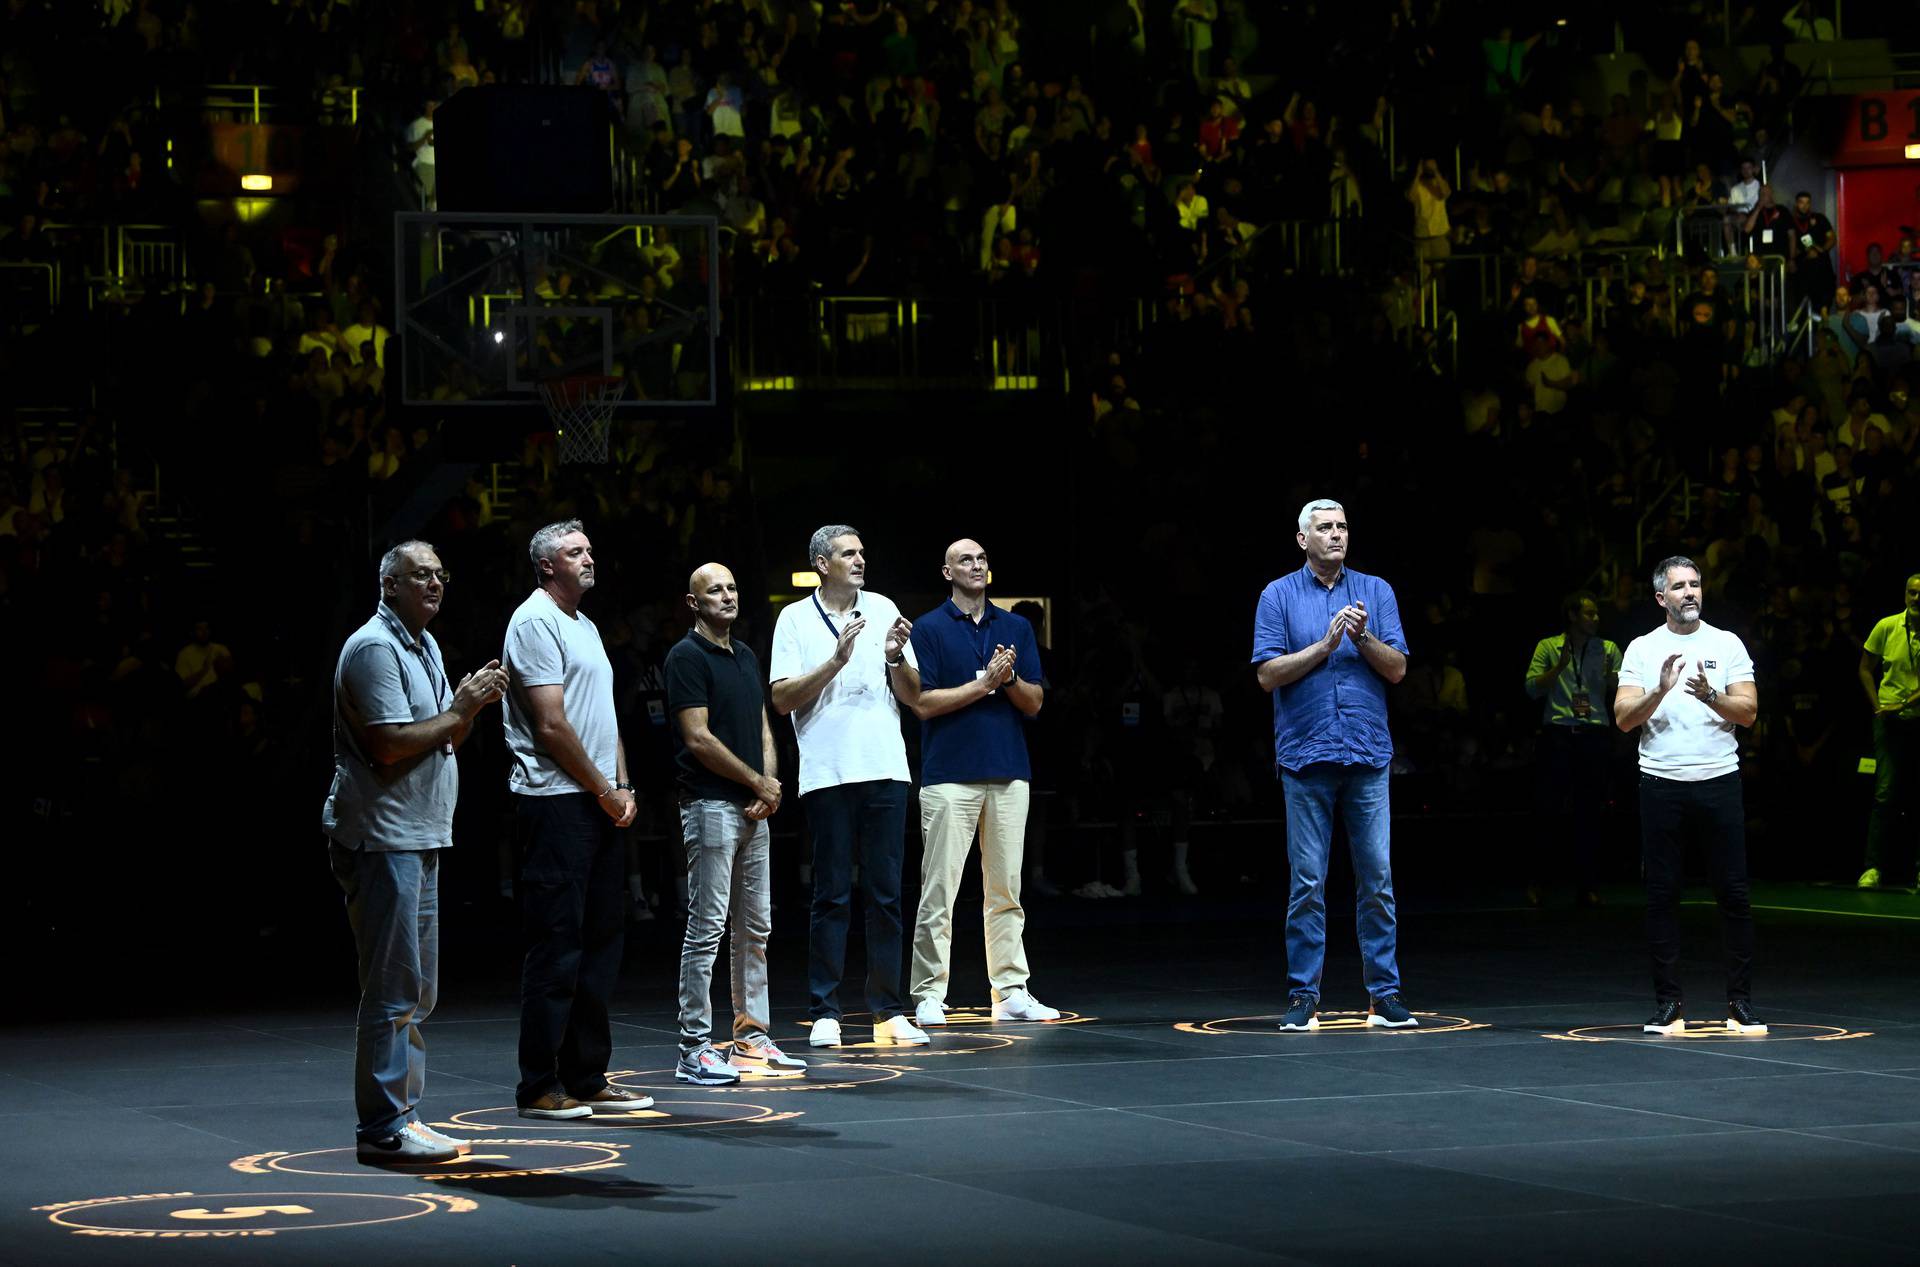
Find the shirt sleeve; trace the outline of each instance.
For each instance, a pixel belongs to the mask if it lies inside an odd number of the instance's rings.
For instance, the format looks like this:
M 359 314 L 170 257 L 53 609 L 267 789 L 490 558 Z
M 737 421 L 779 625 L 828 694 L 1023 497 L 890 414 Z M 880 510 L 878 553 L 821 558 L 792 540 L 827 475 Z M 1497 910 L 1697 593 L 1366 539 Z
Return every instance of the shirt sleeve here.
M 349 659 L 342 672 L 342 680 L 350 696 L 350 702 L 363 725 L 405 724 L 415 720 L 402 669 L 392 648 L 372 643 L 360 647 Z
M 1727 681 L 1729 685 L 1755 682 L 1754 664 L 1743 642 L 1736 636 L 1729 634 L 1727 638 L 1728 646 Z
M 1609 673 L 1617 678 L 1621 673 L 1623 658 L 1621 650 L 1618 645 L 1610 642 L 1603 642 Z
M 799 604 L 790 604 L 782 610 L 776 624 L 769 658 L 769 681 L 774 682 L 805 674 L 811 667 L 802 662 L 803 650 L 797 625 L 800 615 Z
M 1622 659 L 1619 671 L 1619 686 L 1638 688 L 1644 690 L 1646 685 L 1641 662 L 1643 655 L 1641 639 L 1635 639 L 1628 647 Z
M 1270 585 L 1262 592 L 1256 608 L 1252 661 L 1257 666 L 1289 652 L 1286 622 L 1276 583 Z
M 1867 652 L 1883 659 L 1886 659 L 1886 651 L 1893 628 L 1893 622 L 1884 619 L 1873 626 L 1862 648 Z
M 1377 585 L 1374 600 L 1379 609 L 1369 613 L 1369 624 L 1374 635 L 1405 656 L 1410 654 L 1401 621 L 1396 597 L 1391 587 L 1383 582 Z
M 709 707 L 711 698 L 710 686 L 703 661 L 704 652 L 695 651 L 684 641 L 668 654 L 665 664 L 666 689 L 669 713 L 677 713 L 686 709 Z
M 1037 637 L 1030 621 L 1020 618 L 1015 639 L 1016 658 L 1015 674 L 1023 682 L 1038 684 L 1044 675 L 1037 643 Z
M 532 687 L 565 684 L 565 656 L 556 631 L 548 622 L 537 619 L 525 619 L 509 625 L 504 652 L 504 662 L 517 686 Z
M 938 645 L 934 635 L 924 629 L 927 622 L 941 618 L 938 612 L 922 618 L 910 637 L 911 648 L 915 656 L 916 667 L 922 678 L 923 686 L 929 689 L 938 689 L 946 685 L 942 680 L 941 662 Z
M 1539 640 L 1534 650 L 1527 674 L 1525 685 L 1526 692 L 1530 698 L 1538 699 L 1545 695 L 1547 689 L 1545 685 L 1537 683 L 1535 679 L 1546 673 L 1554 662 L 1552 638 Z

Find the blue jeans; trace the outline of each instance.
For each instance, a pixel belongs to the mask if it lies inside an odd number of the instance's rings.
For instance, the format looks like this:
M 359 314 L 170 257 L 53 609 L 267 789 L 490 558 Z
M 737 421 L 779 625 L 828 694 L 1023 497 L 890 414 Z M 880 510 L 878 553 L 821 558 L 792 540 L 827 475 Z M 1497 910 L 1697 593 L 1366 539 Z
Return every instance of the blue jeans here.
M 1306 994 L 1318 1001 L 1326 948 L 1325 881 L 1336 812 L 1347 827 L 1356 889 L 1356 918 L 1366 989 L 1373 999 L 1398 992 L 1400 985 L 1396 961 L 1396 919 L 1389 858 L 1390 838 L 1389 769 L 1318 762 L 1299 771 L 1280 771 L 1287 809 L 1288 851 L 1291 873 L 1286 935 L 1289 993 Z
M 391 1135 L 411 1120 L 425 1085 L 425 1049 L 420 1027 L 437 1002 L 438 932 L 437 886 L 440 850 L 394 851 L 353 850 L 330 842 L 329 855 L 332 872 L 342 889 L 358 955 L 358 978 L 361 994 L 356 1023 L 355 1096 L 358 1139 L 375 1140 Z
M 845 974 L 846 949 L 851 919 L 852 867 L 857 856 L 861 872 L 867 964 L 866 1000 L 876 1024 L 902 1012 L 903 945 L 901 887 L 908 784 L 892 780 L 873 780 L 817 789 L 802 798 L 813 842 L 814 887 L 811 911 L 809 967 L 810 1018 L 838 1018 L 843 1014 L 838 992 Z

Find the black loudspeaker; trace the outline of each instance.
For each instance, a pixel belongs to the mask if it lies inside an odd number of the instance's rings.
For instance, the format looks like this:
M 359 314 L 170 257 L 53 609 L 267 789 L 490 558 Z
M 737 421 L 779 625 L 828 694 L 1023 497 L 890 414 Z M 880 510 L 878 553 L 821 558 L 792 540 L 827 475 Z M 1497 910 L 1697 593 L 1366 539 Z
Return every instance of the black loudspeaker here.
M 611 128 L 616 120 L 605 92 L 590 86 L 500 85 L 472 87 L 453 94 L 438 107 L 433 118 L 438 210 L 447 211 L 496 212 L 607 213 L 613 209 Z

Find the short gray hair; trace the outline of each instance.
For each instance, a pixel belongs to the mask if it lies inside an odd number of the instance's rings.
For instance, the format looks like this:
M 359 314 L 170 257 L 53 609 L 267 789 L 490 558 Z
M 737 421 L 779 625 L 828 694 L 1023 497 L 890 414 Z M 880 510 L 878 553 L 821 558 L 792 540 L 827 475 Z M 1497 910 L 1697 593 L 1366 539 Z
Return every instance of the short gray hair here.
M 1684 556 L 1674 555 L 1661 560 L 1655 567 L 1652 576 L 1653 587 L 1656 594 L 1664 593 L 1667 585 L 1667 579 L 1669 571 L 1676 568 L 1685 568 L 1690 569 L 1703 576 L 1699 567 L 1693 560 Z
M 1344 506 L 1339 502 L 1328 499 L 1316 499 L 1305 504 L 1300 512 L 1297 523 L 1299 532 L 1304 535 L 1310 527 L 1313 513 L 1317 511 L 1334 510 L 1344 511 Z
M 857 529 L 848 524 L 828 524 L 817 529 L 811 536 L 808 549 L 808 564 L 818 570 L 817 561 L 821 556 L 831 556 L 833 541 L 840 537 L 860 535 Z
M 559 541 L 567 535 L 584 531 L 583 522 L 577 518 L 551 523 L 537 530 L 532 536 L 529 543 L 529 556 L 537 582 L 541 579 L 540 562 L 551 557 L 557 548 Z
M 395 569 L 407 552 L 417 548 L 423 548 L 434 551 L 437 555 L 437 550 L 431 543 L 417 539 L 410 539 L 395 544 L 384 553 L 379 562 L 377 574 L 377 583 L 380 587 L 380 592 L 384 596 L 384 580 L 387 576 L 396 574 Z

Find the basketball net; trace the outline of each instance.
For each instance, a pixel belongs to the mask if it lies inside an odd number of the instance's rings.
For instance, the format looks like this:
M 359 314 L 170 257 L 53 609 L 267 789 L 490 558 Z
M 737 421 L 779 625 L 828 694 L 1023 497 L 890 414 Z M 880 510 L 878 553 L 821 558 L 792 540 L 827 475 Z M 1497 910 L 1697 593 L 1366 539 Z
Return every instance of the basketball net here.
M 561 463 L 604 463 L 608 461 L 610 422 L 615 409 L 625 394 L 627 386 L 624 378 L 601 376 L 575 376 L 540 382 L 539 388 L 543 403 L 554 425 L 558 456 Z

